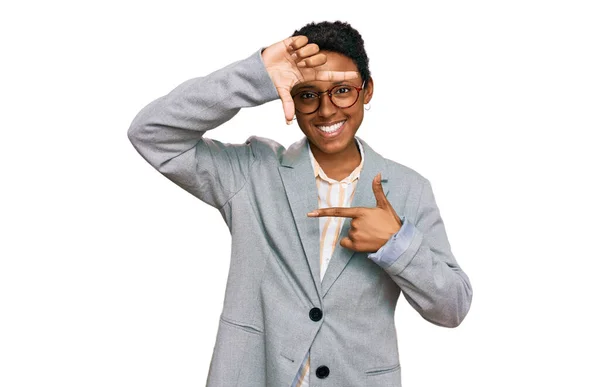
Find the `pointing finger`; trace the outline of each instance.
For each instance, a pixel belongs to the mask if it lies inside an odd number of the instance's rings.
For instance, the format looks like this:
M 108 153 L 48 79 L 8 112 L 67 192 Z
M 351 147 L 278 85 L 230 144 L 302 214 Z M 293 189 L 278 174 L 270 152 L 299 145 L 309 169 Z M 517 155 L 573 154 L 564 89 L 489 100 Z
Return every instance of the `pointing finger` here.
M 310 217 L 321 217 L 325 216 L 338 217 L 344 217 L 355 218 L 361 216 L 363 212 L 363 208 L 359 207 L 332 207 L 328 208 L 324 208 L 312 211 L 307 214 Z

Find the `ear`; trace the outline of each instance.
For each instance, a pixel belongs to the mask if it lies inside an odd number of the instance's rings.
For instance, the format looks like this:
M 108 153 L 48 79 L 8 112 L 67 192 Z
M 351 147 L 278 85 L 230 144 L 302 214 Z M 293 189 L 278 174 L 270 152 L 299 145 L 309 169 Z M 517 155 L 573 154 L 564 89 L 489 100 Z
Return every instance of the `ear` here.
M 366 85 L 364 91 L 364 102 L 365 104 L 369 103 L 372 97 L 374 89 L 374 82 L 372 77 L 370 77 L 369 80 Z

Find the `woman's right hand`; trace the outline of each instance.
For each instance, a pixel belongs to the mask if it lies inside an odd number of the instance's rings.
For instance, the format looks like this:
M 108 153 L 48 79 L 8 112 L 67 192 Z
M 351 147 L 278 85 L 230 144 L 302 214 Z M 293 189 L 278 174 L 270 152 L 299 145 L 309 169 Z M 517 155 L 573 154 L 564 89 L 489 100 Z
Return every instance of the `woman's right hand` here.
M 261 54 L 267 71 L 276 88 L 282 102 L 287 125 L 291 124 L 295 110 L 294 104 L 291 94 L 292 88 L 298 83 L 315 80 L 333 82 L 361 77 L 358 72 L 350 71 L 334 71 L 318 70 L 314 68 L 326 64 L 327 58 L 325 54 L 319 52 L 319 46 L 313 43 L 308 44 L 308 37 L 300 35 L 300 36 L 291 37 L 267 47 Z

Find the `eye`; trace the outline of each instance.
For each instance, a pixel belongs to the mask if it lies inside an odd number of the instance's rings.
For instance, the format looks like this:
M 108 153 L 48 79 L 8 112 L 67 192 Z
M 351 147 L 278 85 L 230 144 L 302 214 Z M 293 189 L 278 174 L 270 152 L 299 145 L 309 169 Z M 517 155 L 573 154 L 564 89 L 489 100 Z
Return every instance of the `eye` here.
M 335 94 L 343 94 L 351 92 L 351 89 L 349 87 L 345 86 L 340 86 L 335 90 Z
M 318 98 L 318 96 L 316 93 L 312 92 L 303 92 L 299 95 L 301 99 L 307 99 L 305 100 L 311 99 Z

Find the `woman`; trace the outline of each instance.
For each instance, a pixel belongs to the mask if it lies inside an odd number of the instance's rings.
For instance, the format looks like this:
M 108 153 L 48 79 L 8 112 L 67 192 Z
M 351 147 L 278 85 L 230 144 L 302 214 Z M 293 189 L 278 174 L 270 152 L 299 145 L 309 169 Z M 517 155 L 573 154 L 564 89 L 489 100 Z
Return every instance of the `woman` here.
M 136 149 L 152 166 L 184 189 L 220 211 L 232 234 L 231 261 L 224 303 L 207 382 L 207 386 L 401 386 L 401 381 L 394 312 L 400 292 L 425 319 L 440 326 L 457 327 L 469 311 L 472 293 L 468 278 L 454 259 L 429 181 L 409 168 L 381 156 L 355 135 L 361 124 L 365 106 L 373 95 L 374 88 L 361 35 L 347 23 L 310 23 L 286 39 L 207 76 L 188 80 L 140 111 L 129 128 L 128 137 Z M 288 124 L 294 117 L 305 136 L 287 149 L 273 140 L 252 136 L 243 144 L 226 144 L 204 137 L 205 133 L 230 119 L 242 108 L 254 106 L 280 98 Z M 210 243 L 210 235 L 200 242 Z

